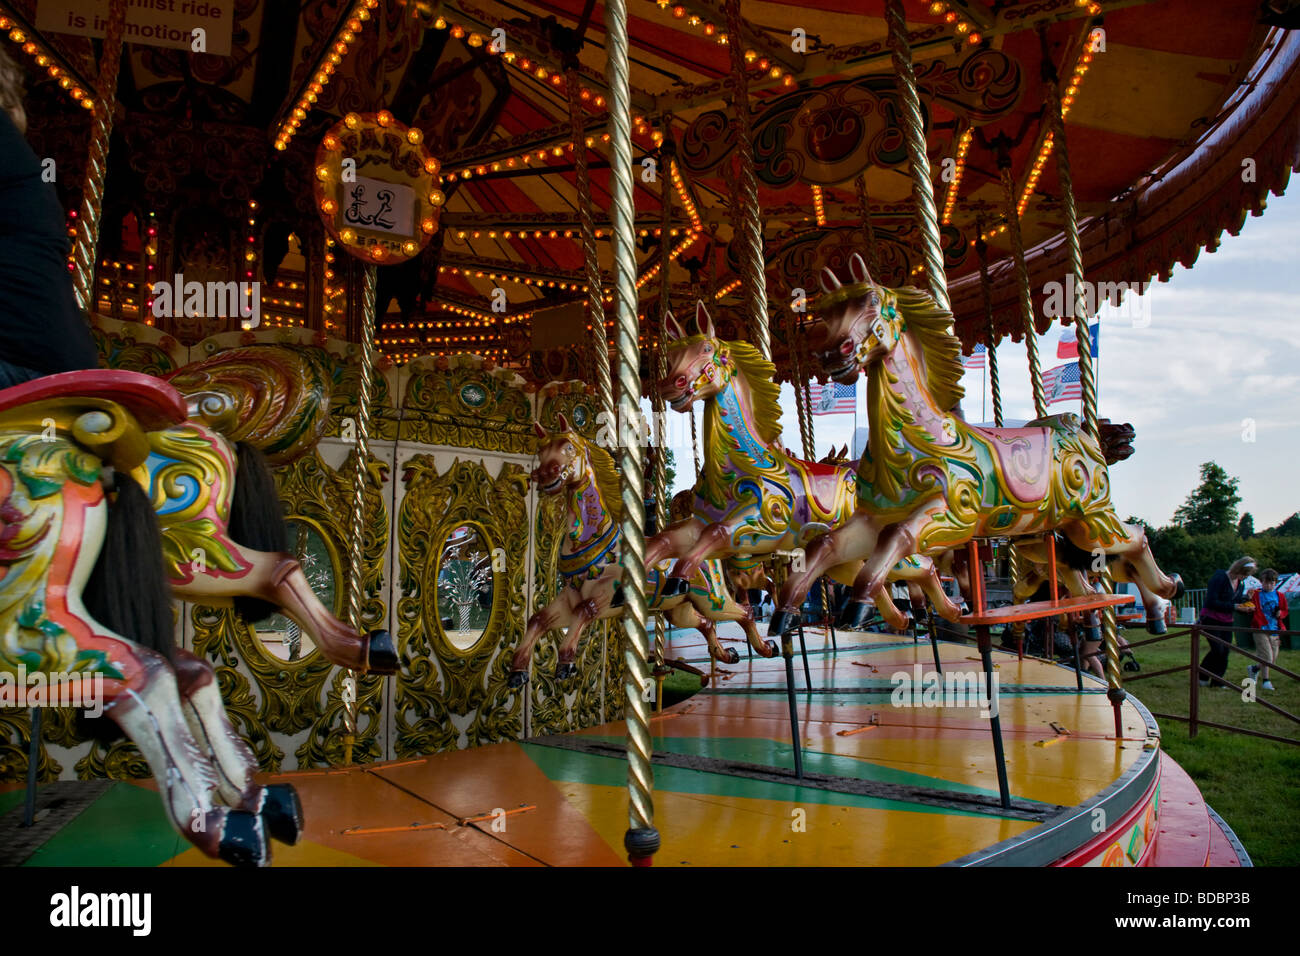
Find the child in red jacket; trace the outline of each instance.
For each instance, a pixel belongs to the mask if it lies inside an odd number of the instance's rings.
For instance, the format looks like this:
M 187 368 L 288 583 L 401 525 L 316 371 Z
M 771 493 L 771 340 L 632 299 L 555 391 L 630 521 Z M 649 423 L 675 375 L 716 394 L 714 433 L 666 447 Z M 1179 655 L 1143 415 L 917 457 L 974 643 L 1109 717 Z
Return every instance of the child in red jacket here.
M 1278 575 L 1272 568 L 1260 572 L 1261 588 L 1252 593 L 1254 638 L 1256 654 L 1269 663 L 1276 660 L 1280 647 L 1279 629 L 1287 629 L 1288 607 L 1286 598 L 1276 590 Z M 1269 669 L 1267 663 L 1262 666 L 1252 664 L 1248 669 L 1251 676 L 1259 675 L 1262 679 L 1262 688 L 1271 691 L 1274 687 L 1269 679 Z

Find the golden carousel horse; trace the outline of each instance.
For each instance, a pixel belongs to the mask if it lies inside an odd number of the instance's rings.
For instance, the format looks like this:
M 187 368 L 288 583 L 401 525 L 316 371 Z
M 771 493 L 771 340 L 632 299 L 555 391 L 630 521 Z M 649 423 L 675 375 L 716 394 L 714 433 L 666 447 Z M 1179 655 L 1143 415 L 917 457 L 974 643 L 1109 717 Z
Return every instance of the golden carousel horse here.
M 1156 564 L 1141 527 L 1120 522 L 1111 505 L 1106 453 L 1071 413 L 1048 417 L 1019 428 L 987 429 L 969 425 L 954 411 L 962 396 L 960 342 L 952 332 L 952 316 L 915 288 L 889 289 L 873 283 L 859 255 L 850 257 L 854 282 L 846 287 L 826 269 L 818 309 L 827 331 L 823 364 L 833 379 L 847 383 L 866 373 L 869 438 L 857 471 L 857 507 L 851 519 L 810 547 L 804 570 L 791 575 L 782 590 L 777 612 L 794 613 L 810 585 L 827 569 L 855 560 L 866 561 L 855 582 L 855 601 L 879 595 L 895 562 L 908 554 L 937 555 L 980 537 L 1040 535 L 1059 530 L 1082 552 L 1121 558 L 1151 594 L 1170 599 L 1181 593 L 1181 579 L 1165 575 Z M 935 607 L 952 621 L 959 617 L 950 603 Z M 1086 593 L 1080 583 L 1070 578 L 1071 593 Z
M 591 622 L 621 615 L 623 606 L 620 557 L 620 502 L 618 477 L 610 453 L 581 437 L 561 414 L 557 433 L 548 433 L 540 423 L 533 423 L 539 442 L 539 465 L 531 475 L 543 495 L 563 495 L 570 529 L 563 539 L 558 564 L 565 583 L 556 597 L 529 619 L 523 639 L 513 658 L 508 686 L 519 688 L 527 681 L 529 664 L 535 643 L 550 629 L 569 628 L 560 649 L 556 677 L 564 679 L 576 674 L 575 659 L 583 631 Z M 753 650 L 763 658 L 776 655 L 775 645 L 760 638 L 750 609 L 733 599 L 720 562 L 706 562 L 696 570 L 685 593 L 664 595 L 667 561 L 656 567 L 647 559 L 647 609 L 665 612 L 671 626 L 697 628 L 705 636 L 711 657 L 725 663 L 737 663 L 740 657 L 734 648 L 723 648 L 717 637 L 713 622 L 734 621 L 742 626 Z
M 704 402 L 704 468 L 696 483 L 692 516 L 674 523 L 647 541 L 647 566 L 671 557 L 677 560 L 664 587 L 666 595 L 680 593 L 705 559 L 745 559 L 803 548 L 822 533 L 845 524 L 854 514 L 856 477 L 851 467 L 806 462 L 790 455 L 780 446 L 780 412 L 774 366 L 749 343 L 720 341 L 703 303 L 697 304 L 697 334 L 689 337 L 671 314 L 666 315 L 668 373 L 657 385 L 662 396 L 675 411 L 687 413 L 694 401 Z M 916 563 L 917 581 L 935 605 L 951 606 L 931 561 Z M 861 559 L 823 566 L 811 580 L 825 573 L 846 585 L 855 579 Z M 885 594 L 876 599 L 887 620 L 904 620 Z

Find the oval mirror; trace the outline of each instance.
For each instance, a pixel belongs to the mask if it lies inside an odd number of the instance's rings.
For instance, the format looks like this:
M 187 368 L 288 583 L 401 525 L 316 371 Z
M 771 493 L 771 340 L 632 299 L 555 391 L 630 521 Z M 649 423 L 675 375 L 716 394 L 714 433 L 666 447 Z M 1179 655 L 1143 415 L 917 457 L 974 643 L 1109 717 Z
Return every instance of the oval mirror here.
M 491 618 L 494 600 L 494 574 L 492 566 L 492 551 L 481 529 L 471 523 L 454 528 L 444 540 L 437 565 L 436 612 L 444 635 L 453 650 L 464 656 L 473 651 L 483 638 Z
M 341 599 L 344 589 L 341 562 L 318 525 L 309 519 L 294 517 L 288 519 L 290 548 L 301 564 L 310 587 L 322 604 L 337 616 L 342 612 Z M 263 650 L 272 657 L 288 662 L 301 661 L 317 651 L 316 645 L 297 623 L 280 612 L 254 624 L 256 637 Z

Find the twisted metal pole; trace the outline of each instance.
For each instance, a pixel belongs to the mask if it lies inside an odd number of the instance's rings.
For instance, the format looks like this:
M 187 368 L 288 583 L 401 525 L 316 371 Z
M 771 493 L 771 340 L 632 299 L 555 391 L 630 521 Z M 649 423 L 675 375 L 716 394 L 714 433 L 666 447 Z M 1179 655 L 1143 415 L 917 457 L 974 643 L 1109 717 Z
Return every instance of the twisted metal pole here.
M 809 407 L 808 389 L 796 337 L 795 321 L 791 312 L 785 314 L 785 331 L 789 349 L 791 380 L 794 392 L 803 454 L 804 460 L 813 461 L 815 453 L 815 443 Z
M 901 110 L 916 212 L 921 234 L 921 251 L 931 295 L 942 309 L 951 310 L 946 284 L 938 217 L 927 151 L 924 121 L 916 81 L 902 0 L 886 0 L 885 14 L 888 30 L 888 42 L 901 101 Z
M 602 286 L 592 207 L 585 130 L 582 109 L 578 94 L 581 84 L 576 65 L 570 61 L 565 70 L 571 135 L 574 146 L 574 163 L 578 200 L 577 207 L 588 290 L 588 315 L 592 331 L 591 343 L 597 400 L 601 411 L 612 419 L 614 408 L 608 340 L 602 294 Z
M 976 242 L 988 340 L 986 351 L 987 356 L 995 427 L 999 428 L 1003 427 L 1003 420 L 996 350 L 996 336 L 993 320 L 990 281 L 988 273 L 987 254 L 987 245 L 981 237 Z
M 1085 295 L 1084 266 L 1080 242 L 1077 209 L 1072 189 L 1072 181 L 1064 122 L 1058 90 L 1055 83 L 1048 83 L 1048 106 L 1054 138 L 1058 178 L 1061 189 L 1069 272 L 1073 287 L 1071 310 L 1076 330 L 1082 397 L 1084 430 L 1095 440 L 1099 440 L 1099 426 L 1095 370 L 1092 357 L 1091 338 Z M 1101 619 L 1108 698 L 1113 706 L 1116 739 L 1122 738 L 1121 706 L 1126 697 L 1123 687 L 1116 609 L 1112 606 L 1101 609 Z M 1103 567 L 1099 575 L 1099 588 L 1104 595 L 1114 594 L 1114 586 L 1108 569 Z
M 624 643 L 629 805 L 629 828 L 623 840 L 633 866 L 649 866 L 661 840 L 654 826 L 652 744 L 649 729 L 648 689 L 651 683 L 647 665 L 644 479 L 640 428 L 626 428 L 627 423 L 640 423 L 640 383 L 634 220 L 633 168 L 630 105 L 626 0 L 606 0 L 605 10 L 610 98 L 610 177 L 612 236 L 617 317 L 616 332 L 619 389 L 620 453 L 623 514 L 621 551 L 626 606 L 621 618 Z
M 872 278 L 878 283 L 882 283 L 881 265 L 870 208 L 870 199 L 867 191 L 864 173 L 858 176 L 855 182 L 857 197 L 862 218 L 868 265 Z
M 1012 245 L 1026 346 L 1031 388 L 1036 420 L 1046 417 L 1046 405 L 1035 324 L 1032 296 L 1020 229 L 1014 183 L 1009 165 L 1000 163 L 1000 176 L 1007 204 L 1008 234 Z
M 369 450 L 368 446 L 375 354 L 375 341 L 377 266 L 368 263 L 363 269 L 363 284 L 361 302 L 361 332 L 357 419 L 355 425 L 356 445 L 352 479 L 352 509 L 349 533 L 350 558 L 347 597 L 349 623 L 358 634 L 363 633 L 362 600 L 364 565 L 365 506 L 365 488 L 367 483 Z M 345 728 L 344 743 L 345 764 L 351 764 L 357 729 L 357 672 L 348 669 L 345 679 L 352 691 L 345 694 L 344 721 Z
M 663 432 L 666 405 L 657 385 L 667 376 L 667 364 L 665 351 L 666 317 L 670 309 L 671 283 L 671 246 L 672 192 L 670 179 L 663 176 L 661 191 L 659 321 L 654 343 L 654 383 L 651 387 L 651 400 L 654 417 L 654 466 L 653 477 L 656 508 L 656 531 L 661 532 L 667 527 L 669 514 L 667 482 L 666 437 Z M 666 645 L 664 614 L 655 615 L 654 666 L 656 685 L 656 711 L 662 711 L 663 703 L 662 691 L 665 673 L 664 665 Z M 664 166 L 670 165 L 673 160 L 670 122 L 665 120 L 665 135 L 663 147 Z
M 83 184 L 72 250 L 72 273 L 74 293 L 78 307 L 85 313 L 93 308 L 93 284 L 108 155 L 111 139 L 118 76 L 122 51 L 127 0 L 111 0 L 105 37 L 103 41 L 95 89 L 96 93 L 88 152 L 86 177 Z
M 756 175 L 754 169 L 754 151 L 746 69 L 743 48 L 740 0 L 723 0 L 730 56 L 733 91 L 733 110 L 737 126 L 737 150 L 739 173 L 737 184 L 740 201 L 740 250 L 742 261 L 746 262 L 746 296 L 749 305 L 751 337 L 756 348 L 768 362 L 772 358 L 769 328 L 763 229 L 761 224 Z

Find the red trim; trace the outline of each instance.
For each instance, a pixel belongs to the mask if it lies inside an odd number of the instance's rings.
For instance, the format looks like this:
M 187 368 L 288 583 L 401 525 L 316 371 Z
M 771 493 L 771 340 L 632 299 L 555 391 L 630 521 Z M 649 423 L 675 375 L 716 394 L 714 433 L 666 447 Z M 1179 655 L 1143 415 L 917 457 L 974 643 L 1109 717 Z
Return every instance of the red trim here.
M 40 402 L 72 397 L 81 397 L 110 400 L 119 403 L 132 413 L 146 431 L 158 430 L 187 421 L 187 412 L 184 398 L 172 386 L 153 376 L 131 371 L 96 369 L 60 373 L 39 378 L 23 384 L 0 390 L 0 411 Z
M 1166 758 L 1160 754 L 1160 765 L 1155 778 L 1141 800 L 1122 816 L 1116 824 L 1053 865 L 1063 867 L 1082 866 L 1103 853 L 1108 846 L 1127 833 L 1146 811 L 1151 802 L 1155 799 L 1156 788 L 1160 785 L 1164 774 Z M 1149 834 L 1137 865 L 1144 865 L 1149 853 L 1155 842 L 1155 836 Z

